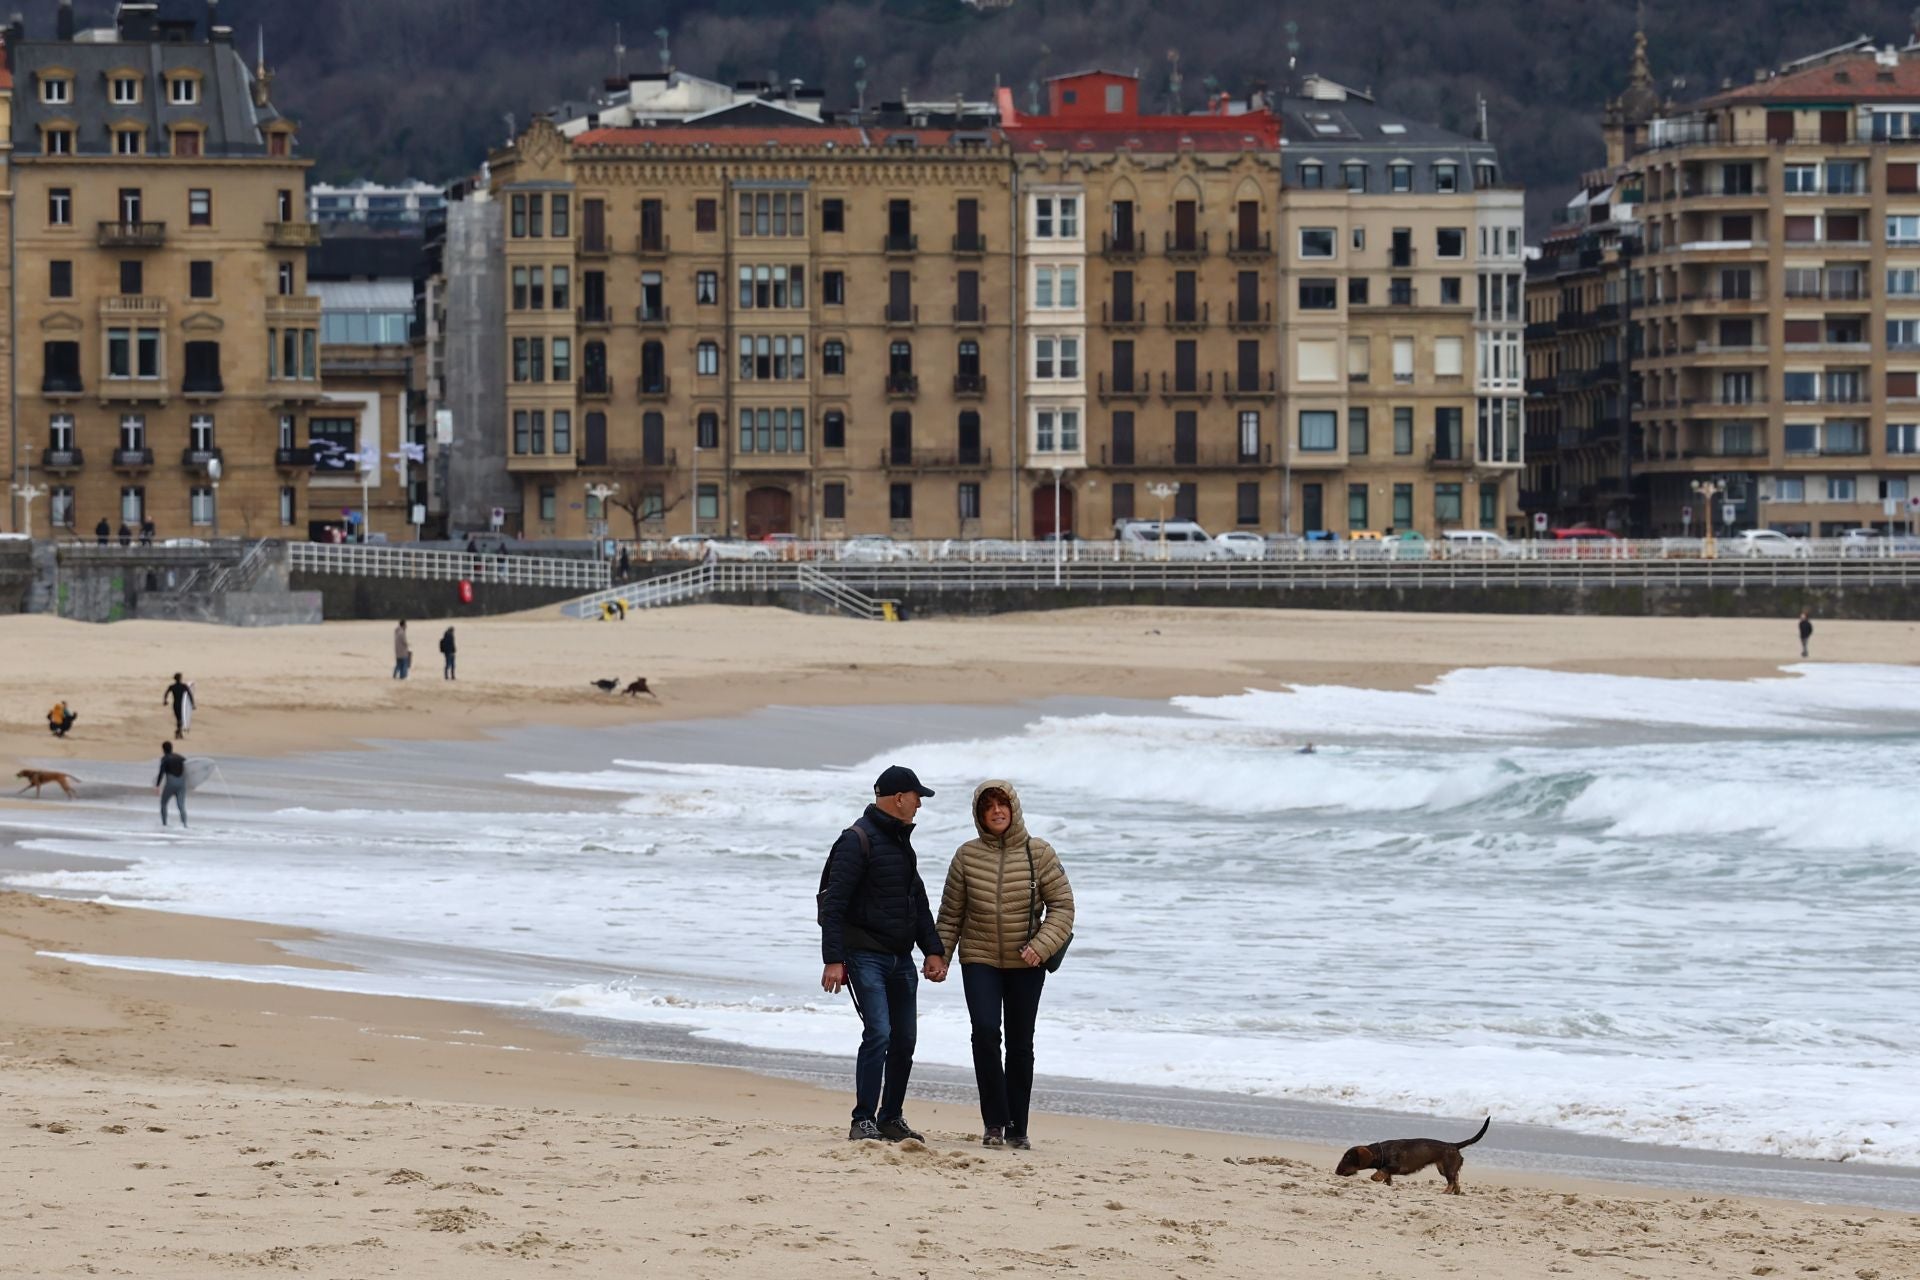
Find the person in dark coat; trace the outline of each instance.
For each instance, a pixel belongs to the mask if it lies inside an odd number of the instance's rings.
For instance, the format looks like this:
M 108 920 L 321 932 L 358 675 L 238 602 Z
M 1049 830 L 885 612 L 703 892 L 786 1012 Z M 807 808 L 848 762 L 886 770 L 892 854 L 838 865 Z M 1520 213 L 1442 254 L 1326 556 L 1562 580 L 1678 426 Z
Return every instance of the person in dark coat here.
M 438 646 L 444 657 L 443 679 L 455 680 L 456 645 L 453 626 L 445 630 Z
M 108 520 L 103 517 L 97 524 L 94 531 L 96 536 L 97 545 L 104 547 L 108 546 L 112 533 L 112 528 Z
M 1798 631 L 1802 658 L 1809 657 L 1808 646 L 1814 627 L 1810 620 L 1809 611 L 1803 609 L 1798 622 Z
M 150 516 L 142 519 L 139 530 L 140 544 L 144 547 L 149 547 L 153 545 L 156 533 L 156 526 Z
M 911 843 L 913 820 L 923 797 L 933 796 L 911 769 L 895 765 L 884 770 L 874 785 L 875 802 L 837 839 L 830 853 L 820 900 L 824 991 L 835 993 L 848 986 L 864 1026 L 856 1064 L 856 1097 L 849 1140 L 921 1140 L 902 1115 L 917 1039 L 917 980 L 911 952 L 917 943 L 925 958 L 921 971 L 932 982 L 945 980 L 947 961 Z
M 631 564 L 628 549 L 623 546 L 620 551 L 616 568 L 616 580 L 621 583 L 628 581 L 631 571 Z
M 119 545 L 124 548 L 131 547 L 133 535 L 129 525 L 123 521 L 119 526 L 117 534 Z

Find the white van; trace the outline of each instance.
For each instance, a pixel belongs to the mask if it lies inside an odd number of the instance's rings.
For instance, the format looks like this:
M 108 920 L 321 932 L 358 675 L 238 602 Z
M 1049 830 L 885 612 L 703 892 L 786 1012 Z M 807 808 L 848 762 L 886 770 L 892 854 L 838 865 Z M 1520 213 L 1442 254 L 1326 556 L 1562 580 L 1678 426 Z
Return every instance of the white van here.
M 1495 533 L 1483 530 L 1445 530 L 1441 535 L 1445 558 L 1453 559 L 1495 559 L 1516 558 L 1523 554 L 1520 547 Z
M 1133 559 L 1211 560 L 1223 558 L 1225 554 L 1203 527 L 1191 521 L 1128 520 L 1116 525 L 1116 540 L 1122 544 L 1124 554 Z

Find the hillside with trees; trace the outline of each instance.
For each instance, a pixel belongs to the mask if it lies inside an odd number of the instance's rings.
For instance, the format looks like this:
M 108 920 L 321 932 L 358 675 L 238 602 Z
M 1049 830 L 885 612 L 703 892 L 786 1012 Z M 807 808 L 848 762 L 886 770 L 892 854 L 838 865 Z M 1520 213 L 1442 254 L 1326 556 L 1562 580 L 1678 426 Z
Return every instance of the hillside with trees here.
M 1467 132 L 1482 94 L 1509 173 L 1549 202 L 1599 157 L 1598 108 L 1624 85 L 1635 20 L 1632 0 L 1356 0 L 1313 6 L 1226 0 L 1019 0 L 987 12 L 945 0 L 224 0 L 219 10 L 249 52 L 263 27 L 279 104 L 304 122 L 303 145 L 322 180 L 448 178 L 470 169 L 517 122 L 561 97 L 577 99 L 615 70 L 615 23 L 625 32 L 627 70 L 658 69 L 661 30 L 666 30 L 675 66 L 720 79 L 802 79 L 827 90 L 830 104 L 850 103 L 863 76 L 869 100 L 988 95 L 997 81 L 1014 87 L 1021 103 L 1044 77 L 1096 65 L 1140 73 L 1157 108 L 1170 107 L 1169 78 L 1177 54 L 1184 109 L 1198 108 L 1212 86 L 1239 93 L 1261 79 L 1277 87 L 1310 70 L 1374 92 L 1399 111 Z M 1882 43 L 1912 38 L 1911 0 L 1723 0 L 1711 5 L 1658 0 L 1645 6 L 1654 67 L 1662 91 L 1683 101 L 1753 77 L 1754 71 L 1864 35 Z M 53 30 L 54 0 L 32 0 L 26 10 L 31 35 L 47 39 Z M 108 22 L 111 0 L 77 0 L 82 26 Z M 169 0 L 168 7 L 200 11 L 198 0 Z

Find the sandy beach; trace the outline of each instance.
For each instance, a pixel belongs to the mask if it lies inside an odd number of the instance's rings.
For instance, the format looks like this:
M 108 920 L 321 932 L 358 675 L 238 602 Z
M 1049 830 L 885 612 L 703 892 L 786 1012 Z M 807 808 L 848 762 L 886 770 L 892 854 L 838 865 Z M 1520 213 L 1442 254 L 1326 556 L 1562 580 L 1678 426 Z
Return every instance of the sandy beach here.
M 78 953 L 260 965 L 305 964 L 292 929 L 0 893 L 0 1074 L 11 1180 L 0 1275 L 204 1276 L 258 1270 L 338 1277 L 652 1273 L 675 1276 L 971 1276 L 1046 1269 L 1110 1277 L 1315 1275 L 1699 1277 L 1815 1273 L 1878 1280 L 1920 1275 L 1920 1222 L 1897 1212 L 1598 1183 L 1467 1162 L 1465 1197 L 1445 1197 L 1431 1173 L 1387 1187 L 1332 1177 L 1336 1147 L 1071 1117 L 1050 1117 L 1034 1152 L 982 1151 L 973 1107 L 914 1101 L 908 1111 L 929 1141 L 886 1148 L 843 1141 L 847 1092 L 720 1068 L 599 1057 L 547 1024 L 480 1007 L 95 968 L 47 953 Z M 180 668 L 204 696 L 188 748 L 238 759 L 336 749 L 375 739 L 464 740 L 516 725 L 588 726 L 737 715 L 767 705 L 1012 702 L 1059 694 L 1150 699 L 1314 682 L 1402 690 L 1461 667 L 1510 665 L 1688 678 L 1762 678 L 1799 659 L 1790 621 L 1491 618 L 1129 609 L 889 626 L 703 606 L 596 625 L 537 615 L 459 624 L 461 681 L 439 680 L 436 627 L 418 627 L 414 679 L 391 682 L 391 626 L 369 623 L 255 632 L 141 622 L 95 627 L 40 618 L 0 618 L 0 739 L 17 762 L 113 762 L 146 758 L 172 725 L 159 695 Z M 1920 630 L 1908 624 L 1827 623 L 1815 634 L 1815 659 L 1903 664 L 1920 651 Z M 588 679 L 646 674 L 662 691 L 659 705 L 601 696 Z M 74 737 L 54 743 L 38 718 L 61 695 L 82 713 Z M 26 799 L 7 805 L 42 822 L 63 802 Z

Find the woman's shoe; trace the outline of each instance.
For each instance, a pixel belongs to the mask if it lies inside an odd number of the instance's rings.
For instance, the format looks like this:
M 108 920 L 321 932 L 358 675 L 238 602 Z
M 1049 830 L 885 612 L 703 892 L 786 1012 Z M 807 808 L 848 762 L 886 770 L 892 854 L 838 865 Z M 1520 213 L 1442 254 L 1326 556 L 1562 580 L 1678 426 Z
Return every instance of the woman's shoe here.
M 983 1147 L 1002 1147 L 1006 1145 L 1006 1139 L 1002 1128 L 992 1127 L 985 1130 L 982 1141 Z
M 1008 1146 L 1017 1150 L 1031 1150 L 1031 1143 L 1027 1135 L 1009 1135 L 1006 1140 Z

